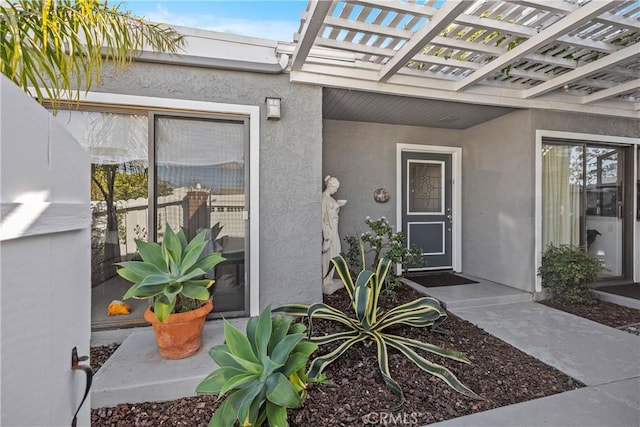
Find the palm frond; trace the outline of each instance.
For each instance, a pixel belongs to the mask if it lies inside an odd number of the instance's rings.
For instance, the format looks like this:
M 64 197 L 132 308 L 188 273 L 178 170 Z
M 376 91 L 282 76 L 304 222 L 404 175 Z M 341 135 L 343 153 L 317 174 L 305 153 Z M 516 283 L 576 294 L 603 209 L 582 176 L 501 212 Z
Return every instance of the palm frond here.
M 78 102 L 81 88 L 87 91 L 100 82 L 104 62 L 109 61 L 117 68 L 127 67 L 136 55 L 146 48 L 164 52 L 176 53 L 184 46 L 184 39 L 174 30 L 161 24 L 152 24 L 121 10 L 116 6 L 110 7 L 107 1 L 91 0 L 80 1 L 68 0 L 20 0 L 13 2 L 0 2 L 0 71 L 28 93 L 32 87 L 39 102 L 49 98 L 56 110 L 61 100 L 70 98 Z

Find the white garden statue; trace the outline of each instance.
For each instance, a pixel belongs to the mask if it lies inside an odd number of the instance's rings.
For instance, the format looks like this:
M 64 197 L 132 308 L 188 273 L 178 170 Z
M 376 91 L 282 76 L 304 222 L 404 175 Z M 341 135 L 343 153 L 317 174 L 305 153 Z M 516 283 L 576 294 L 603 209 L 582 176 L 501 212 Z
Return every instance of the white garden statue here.
M 339 214 L 340 208 L 346 204 L 347 200 L 336 200 L 331 196 L 336 193 L 340 185 L 337 178 L 328 175 L 324 179 L 325 187 L 322 198 L 322 261 L 323 283 L 323 293 L 330 294 L 334 292 L 342 286 L 341 281 L 334 278 L 335 270 L 331 262 L 331 259 L 341 254 L 341 243 L 338 230 Z

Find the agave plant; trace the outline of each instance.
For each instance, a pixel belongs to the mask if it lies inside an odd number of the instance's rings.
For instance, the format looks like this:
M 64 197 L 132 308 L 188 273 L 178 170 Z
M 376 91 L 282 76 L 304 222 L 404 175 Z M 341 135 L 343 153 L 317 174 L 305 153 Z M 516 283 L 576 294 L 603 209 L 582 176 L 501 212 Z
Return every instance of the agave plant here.
M 396 349 L 423 370 L 444 380 L 450 387 L 471 398 L 482 399 L 477 394 L 460 382 L 452 372 L 443 366 L 432 362 L 419 354 L 416 349 L 422 350 L 465 363 L 470 363 L 469 359 L 462 353 L 412 339 L 391 334 L 385 331 L 390 327 L 400 325 L 415 327 L 431 327 L 435 332 L 449 333 L 439 326 L 448 316 L 438 300 L 430 297 L 422 297 L 384 312 L 378 305 L 381 289 L 392 263 L 387 257 L 379 260 L 375 273 L 366 269 L 361 271 L 354 282 L 350 274 L 348 265 L 344 258 L 341 256 L 331 259 L 349 295 L 355 318 L 335 308 L 323 303 L 316 303 L 311 305 L 291 304 L 280 307 L 273 311 L 308 317 L 310 341 L 321 345 L 337 341 L 341 342 L 334 350 L 313 360 L 308 375 L 314 378 L 356 343 L 376 344 L 379 369 L 387 386 L 400 400 L 401 405 L 404 401 L 404 395 L 399 385 L 391 376 L 388 363 L 388 347 Z M 312 336 L 312 322 L 314 318 L 324 319 L 337 322 L 346 326 L 350 330 L 317 337 Z M 365 265 L 363 245 L 360 241 L 361 265 Z
M 228 393 L 224 401 L 212 416 L 209 426 L 225 427 L 235 425 L 237 420 L 240 426 L 261 426 L 266 420 L 270 426 L 288 426 L 286 409 L 300 406 L 306 397 L 307 378 L 305 369 L 309 356 L 317 349 L 317 345 L 306 340 L 306 327 L 302 324 L 293 322 L 293 317 L 279 315 L 272 318 L 270 305 L 259 316 L 250 318 L 246 327 L 246 335 L 225 320 L 224 325 L 225 344 L 213 347 L 209 352 L 210 356 L 219 367 L 204 379 L 195 390 L 199 394 L 216 394 L 220 397 Z
M 188 306 L 187 300 L 206 301 L 210 298 L 209 289 L 213 284 L 213 280 L 203 278 L 203 276 L 224 259 L 218 251 L 202 256 L 207 243 L 205 231 L 201 232 L 188 242 L 182 229 L 176 234 L 167 223 L 162 243 L 148 242 L 136 239 L 136 246 L 143 261 L 129 261 L 117 263 L 120 267 L 117 272 L 121 277 L 134 283 L 127 291 L 123 298 L 154 299 L 154 313 L 159 322 L 164 322 L 173 311 L 179 312 L 186 311 L 197 307 Z

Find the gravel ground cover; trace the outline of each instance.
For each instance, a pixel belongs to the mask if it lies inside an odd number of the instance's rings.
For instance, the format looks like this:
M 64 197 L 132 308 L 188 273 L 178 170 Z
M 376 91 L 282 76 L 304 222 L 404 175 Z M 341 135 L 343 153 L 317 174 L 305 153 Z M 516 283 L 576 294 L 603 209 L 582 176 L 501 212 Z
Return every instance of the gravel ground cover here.
M 292 426 L 356 426 L 379 424 L 385 419 L 399 425 L 422 425 L 554 394 L 581 387 L 579 382 L 496 338 L 470 323 L 450 314 L 442 326 L 454 332 L 454 336 L 447 336 L 422 328 L 397 328 L 394 333 L 464 352 L 473 363 L 469 365 L 429 355 L 429 359 L 450 368 L 463 383 L 482 396 L 484 400 L 476 400 L 460 395 L 438 379 L 422 371 L 401 355 L 390 350 L 389 362 L 392 376 L 404 390 L 407 401 L 400 411 L 391 414 L 388 409 L 397 405 L 397 400 L 386 387 L 378 370 L 375 347 L 356 346 L 324 370 L 331 383 L 311 386 L 304 407 L 289 411 L 289 421 Z M 92 410 L 92 426 L 205 426 L 218 404 L 212 396 L 200 396 L 165 402 L 146 402 Z M 349 303 L 346 292 L 341 290 L 325 298 L 325 302 L 337 308 L 347 310 Z M 413 290 L 403 285 L 398 291 L 398 304 L 412 300 L 420 296 Z M 321 334 L 333 330 L 335 324 L 314 320 L 314 333 Z

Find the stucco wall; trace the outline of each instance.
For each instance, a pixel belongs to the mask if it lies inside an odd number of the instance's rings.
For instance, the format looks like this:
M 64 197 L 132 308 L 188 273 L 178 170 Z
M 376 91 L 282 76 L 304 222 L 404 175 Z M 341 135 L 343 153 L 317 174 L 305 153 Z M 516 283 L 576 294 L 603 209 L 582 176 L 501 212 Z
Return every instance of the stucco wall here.
M 640 140 L 640 120 L 622 118 L 595 116 L 566 113 L 561 114 L 545 111 L 532 111 L 532 125 L 534 130 L 538 129 L 592 134 L 599 135 L 606 135 L 635 138 L 636 140 Z M 634 282 L 640 281 L 640 253 L 635 253 L 635 269 Z M 636 221 L 635 245 L 636 251 L 640 251 L 640 221 Z
M 631 137 L 640 137 L 640 121 L 635 120 L 576 114 L 528 110 L 515 112 L 464 131 L 463 158 L 463 269 L 466 273 L 532 292 L 535 288 L 535 248 L 534 243 L 535 211 L 535 130 L 546 130 Z
M 534 159 L 534 136 L 532 132 L 530 111 L 518 111 L 465 130 L 462 161 L 463 180 L 462 189 L 463 222 L 462 241 L 463 272 L 520 289 L 532 291 L 534 284 L 533 262 L 534 250 L 534 201 L 533 194 L 535 182 Z
M 364 220 L 367 215 L 376 218 L 385 216 L 395 228 L 397 196 L 396 191 L 396 143 L 451 146 L 460 146 L 462 141 L 462 131 L 419 127 L 330 120 L 325 120 L 323 132 L 323 176 L 332 175 L 339 179 L 341 186 L 334 198 L 339 199 L 347 199 L 347 205 L 341 209 L 339 229 L 341 237 L 366 231 Z M 385 186 L 390 192 L 390 200 L 386 203 L 376 203 L 373 198 L 374 190 Z
M 89 354 L 90 328 L 90 261 L 89 160 L 84 150 L 60 125 L 52 121 L 49 113 L 4 77 L 0 75 L 0 130 L 1 165 L 0 169 L 2 224 L 0 228 L 0 379 L 1 397 L 0 424 L 10 426 L 70 425 L 74 411 L 80 402 L 84 388 L 84 373 L 71 370 L 71 350 L 76 345 L 80 356 Z M 90 402 L 86 401 L 79 416 L 78 425 L 89 425 Z
M 260 167 L 260 307 L 270 303 L 275 306 L 288 302 L 312 302 L 321 299 L 321 273 L 319 243 L 321 230 L 322 114 L 322 95 L 320 87 L 290 84 L 288 74 L 273 75 L 145 63 L 135 63 L 133 67 L 118 73 L 106 70 L 102 85 L 97 91 L 123 94 L 261 106 Z M 265 100 L 267 96 L 282 98 L 282 118 L 278 121 L 265 120 Z

